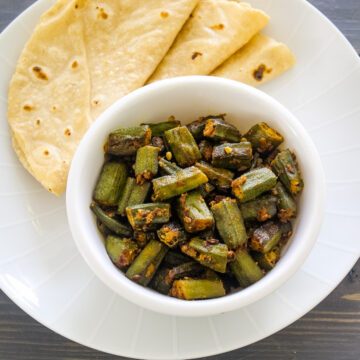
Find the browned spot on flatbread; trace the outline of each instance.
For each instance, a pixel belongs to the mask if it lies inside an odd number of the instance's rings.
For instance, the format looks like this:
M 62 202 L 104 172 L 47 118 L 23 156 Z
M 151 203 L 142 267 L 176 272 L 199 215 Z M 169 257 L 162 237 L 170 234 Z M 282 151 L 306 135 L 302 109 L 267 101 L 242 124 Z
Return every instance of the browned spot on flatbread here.
M 220 30 L 224 29 L 224 24 L 219 24 L 211 26 L 211 29 L 216 30 Z
M 36 108 L 30 105 L 26 104 L 23 106 L 23 108 L 25 111 L 29 111 L 29 112 L 35 109 Z
M 194 52 L 191 57 L 191 58 L 193 61 L 196 57 L 201 56 L 202 56 L 202 53 L 200 52 Z
M 78 64 L 77 60 L 76 62 L 75 60 L 72 64 L 72 68 L 77 68 Z
M 170 14 L 166 11 L 162 11 L 160 14 L 162 18 L 167 18 L 169 15 Z
M 46 74 L 42 69 L 42 68 L 38 66 L 34 66 L 32 69 L 34 73 L 39 79 L 44 80 L 48 80 L 48 76 Z
M 267 73 L 271 73 L 272 69 L 271 68 L 267 68 L 266 65 L 262 64 L 260 64 L 257 69 L 256 68 L 253 72 L 253 76 L 255 80 L 260 81 L 262 80 L 265 72 Z

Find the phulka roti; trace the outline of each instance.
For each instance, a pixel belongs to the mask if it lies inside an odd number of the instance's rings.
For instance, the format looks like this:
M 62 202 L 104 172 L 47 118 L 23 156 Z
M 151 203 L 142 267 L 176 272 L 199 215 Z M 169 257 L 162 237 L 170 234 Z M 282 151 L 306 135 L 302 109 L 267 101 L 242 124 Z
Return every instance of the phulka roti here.
M 291 51 L 287 46 L 261 34 L 256 34 L 252 40 L 241 49 L 233 55 L 214 71 L 211 75 L 232 79 L 254 86 L 258 86 L 280 75 L 294 65 L 296 61 L 294 56 Z
M 8 118 L 14 139 L 14 147 L 21 161 L 33 176 L 48 190 L 58 195 L 65 189 L 67 176 L 73 155 L 84 133 L 99 114 L 119 98 L 131 91 L 142 86 L 157 66 L 199 0 L 143 0 L 60 0 L 46 13 L 42 16 L 28 43 L 21 54 L 9 87 L 8 110 Z
M 189 19 L 177 37 L 174 43 L 148 82 L 153 82 L 162 79 L 185 75 L 207 75 L 244 45 L 269 22 L 269 17 L 263 12 L 259 10 L 253 9 L 250 5 L 236 1 L 230 0 L 201 0 Z

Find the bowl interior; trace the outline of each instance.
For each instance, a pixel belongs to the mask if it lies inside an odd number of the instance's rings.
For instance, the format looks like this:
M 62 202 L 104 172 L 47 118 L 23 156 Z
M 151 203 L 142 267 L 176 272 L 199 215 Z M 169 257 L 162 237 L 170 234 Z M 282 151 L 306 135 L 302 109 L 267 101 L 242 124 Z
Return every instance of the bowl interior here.
M 323 173 L 317 152 L 309 137 L 299 122 L 283 107 L 267 95 L 251 87 L 229 80 L 207 77 L 187 77 L 162 81 L 144 87 L 132 93 L 115 104 L 100 117 L 85 135 L 74 157 L 68 181 L 67 196 L 67 208 L 70 227 L 79 249 L 92 270 L 110 287 L 124 297 L 140 305 L 156 311 L 174 315 L 193 316 L 207 315 L 227 311 L 244 306 L 259 299 L 274 290 L 287 280 L 301 265 L 310 251 L 317 237 L 321 224 L 324 206 Z M 295 151 L 304 180 L 305 186 L 299 201 L 299 215 L 296 220 L 294 230 L 290 243 L 276 267 L 260 281 L 246 289 L 219 299 L 187 302 L 162 295 L 136 284 L 129 280 L 113 265 L 108 257 L 89 207 L 97 178 L 103 162 L 103 145 L 109 131 L 117 127 L 133 126 L 145 122 L 161 122 L 172 116 L 186 124 L 202 116 L 226 114 L 226 119 L 240 130 L 243 135 L 253 124 L 263 121 L 280 132 L 286 138 L 282 148 L 289 147 Z

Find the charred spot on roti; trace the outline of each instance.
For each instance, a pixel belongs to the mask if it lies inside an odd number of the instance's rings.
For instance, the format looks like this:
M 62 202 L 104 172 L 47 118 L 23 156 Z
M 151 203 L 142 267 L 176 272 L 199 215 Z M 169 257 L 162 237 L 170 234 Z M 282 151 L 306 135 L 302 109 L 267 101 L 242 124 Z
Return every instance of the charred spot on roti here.
M 40 66 L 34 66 L 32 69 L 36 77 L 42 80 L 48 80 L 48 76 L 46 74 L 42 69 Z
M 36 108 L 28 104 L 25 104 L 23 107 L 24 110 L 29 112 L 35 109 Z
M 93 103 L 94 105 L 98 105 L 100 101 L 101 100 L 95 99 L 94 98 Z
M 263 79 L 264 72 L 270 73 L 273 70 L 271 69 L 267 69 L 265 65 L 263 64 L 262 64 L 258 66 L 258 68 L 253 71 L 253 76 L 255 80 L 260 81 Z
M 97 15 L 98 19 L 101 18 L 105 20 L 108 18 L 108 14 L 104 11 L 104 8 L 100 8 L 100 10 L 98 6 L 97 9 L 99 10 L 98 17 Z
M 70 136 L 71 134 L 71 130 L 68 128 L 66 128 L 64 132 L 64 133 L 66 136 Z
M 202 53 L 200 52 L 195 51 L 192 55 L 191 58 L 193 60 L 197 58 L 195 57 L 202 56 Z
M 55 105 L 51 108 L 55 111 L 56 110 L 56 106 Z
M 40 119 L 37 119 L 36 121 L 36 125 L 38 125 L 39 126 L 41 122 Z
M 162 11 L 160 14 L 162 18 L 167 18 L 169 15 L 170 14 L 166 11 Z
M 225 25 L 221 23 L 216 25 L 211 26 L 211 29 L 216 30 L 220 30 L 224 29 L 225 26 L 223 26 Z
M 44 150 L 43 154 L 46 156 L 48 156 L 50 154 L 48 150 Z
M 78 9 L 79 5 L 77 4 L 75 4 L 75 9 Z
M 72 68 L 77 68 L 78 64 L 77 60 L 76 62 L 75 60 L 72 64 Z

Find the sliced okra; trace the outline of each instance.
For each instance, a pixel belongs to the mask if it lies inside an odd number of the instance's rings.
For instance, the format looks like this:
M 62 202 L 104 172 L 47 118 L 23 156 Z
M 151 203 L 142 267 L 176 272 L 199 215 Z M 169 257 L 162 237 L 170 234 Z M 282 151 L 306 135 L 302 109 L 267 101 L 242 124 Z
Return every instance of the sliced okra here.
M 269 271 L 274 268 L 275 265 L 280 258 L 280 248 L 276 246 L 273 249 L 266 253 L 257 252 L 253 252 L 252 255 L 254 259 L 263 270 L 268 271 Z
M 256 221 L 263 222 L 275 216 L 277 212 L 277 208 L 278 198 L 273 195 L 264 195 L 252 200 L 240 204 L 240 208 L 244 221 Z
M 282 184 L 282 183 L 278 182 L 274 188 L 273 193 L 277 196 L 278 200 L 277 205 L 279 211 L 278 212 L 278 217 L 281 222 L 288 222 L 292 217 L 296 217 L 297 211 L 297 207 L 296 202 L 293 198 L 288 192 Z
M 208 177 L 210 183 L 222 189 L 229 189 L 231 186 L 232 181 L 234 177 L 234 173 L 229 170 L 221 168 L 218 168 L 214 167 L 203 161 L 199 161 L 194 165 L 198 168 Z
M 105 243 L 106 250 L 112 262 L 119 268 L 123 270 L 130 266 L 135 259 L 140 250 L 135 242 L 130 239 L 118 237 L 119 236 L 107 235 Z
M 242 171 L 247 169 L 251 166 L 251 162 L 253 157 L 252 152 L 252 148 L 250 142 L 241 142 L 239 143 L 227 143 L 219 145 L 214 147 L 212 155 L 212 165 L 216 167 L 222 168 L 231 169 Z
M 268 252 L 279 243 L 282 233 L 279 225 L 272 221 L 268 221 L 268 222 L 256 229 L 255 230 L 251 238 L 250 245 L 251 249 L 259 252 L 266 253 Z
M 211 161 L 212 156 L 213 146 L 211 142 L 207 140 L 202 140 L 199 144 L 199 149 L 203 159 L 207 161 Z
M 181 126 L 180 121 L 176 120 L 172 120 L 174 121 L 168 121 L 157 123 L 141 124 L 144 125 L 148 125 L 151 130 L 153 138 L 154 137 L 160 137 L 164 136 L 165 131 Z
M 157 174 L 158 170 L 158 158 L 159 148 L 151 146 L 145 146 L 138 149 L 137 151 L 135 165 L 135 173 L 136 179 L 138 184 L 143 184 L 146 180 L 150 180 Z
M 206 137 L 216 141 L 226 141 L 235 143 L 240 141 L 241 135 L 238 129 L 234 126 L 228 123 L 221 119 L 215 118 L 207 118 L 203 132 L 204 137 Z
M 157 229 L 157 234 L 160 241 L 161 241 L 171 248 L 177 247 L 176 246 L 180 243 L 184 243 L 187 239 L 187 235 L 185 231 L 181 225 L 176 222 L 171 222 L 166 224 L 164 224 L 158 231 Z

